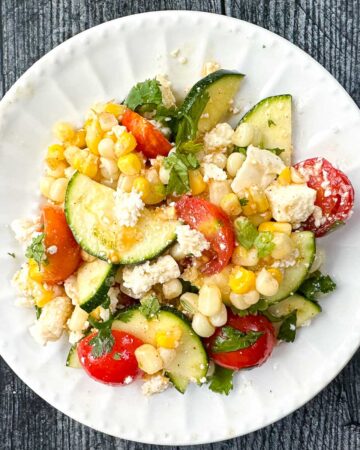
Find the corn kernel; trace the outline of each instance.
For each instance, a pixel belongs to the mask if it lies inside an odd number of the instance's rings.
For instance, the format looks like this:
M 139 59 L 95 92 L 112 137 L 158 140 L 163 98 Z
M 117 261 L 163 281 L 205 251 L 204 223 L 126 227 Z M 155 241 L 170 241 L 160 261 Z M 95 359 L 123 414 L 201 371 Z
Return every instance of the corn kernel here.
M 140 158 L 136 154 L 132 153 L 120 157 L 117 162 L 118 167 L 120 171 L 126 175 L 136 175 L 140 173 L 141 171 L 142 166 Z
M 150 194 L 151 186 L 150 182 L 144 177 L 143 176 L 139 176 L 138 178 L 137 176 L 133 182 L 133 186 L 132 187 L 141 194 L 143 198 L 148 196 Z
M 71 142 L 75 135 L 75 131 L 73 127 L 70 123 L 64 122 L 59 122 L 54 125 L 53 130 L 54 134 L 58 140 L 59 139 L 62 142 Z
M 99 320 L 100 318 L 100 313 L 101 311 L 100 306 L 96 308 L 90 313 L 90 316 L 96 320 Z
M 283 275 L 280 269 L 276 268 L 268 268 L 267 270 L 272 276 L 272 277 L 276 279 L 279 284 L 280 284 L 283 279 Z
M 236 266 L 232 271 L 229 280 L 229 285 L 232 291 L 238 294 L 244 294 L 250 291 L 255 289 L 255 285 L 256 279 L 254 272 L 247 270 L 242 267 Z
M 284 185 L 289 185 L 291 182 L 291 172 L 290 167 L 285 167 L 281 172 L 278 177 L 277 180 L 279 184 Z
M 188 172 L 189 176 L 189 184 L 191 189 L 192 195 L 198 195 L 205 191 L 207 187 L 207 185 L 203 178 L 203 177 L 199 170 L 191 170 Z
M 279 288 L 279 284 L 277 280 L 272 275 L 269 271 L 264 268 L 257 274 L 256 281 L 256 290 L 262 295 L 267 297 L 268 296 L 272 296 L 276 294 Z
M 36 306 L 41 307 L 45 306 L 48 303 L 54 298 L 55 298 L 55 292 L 51 289 L 47 289 L 40 283 L 36 281 L 29 279 L 30 283 L 29 283 L 31 290 Z
M 45 169 L 45 173 L 46 175 L 51 177 L 56 178 L 64 177 L 67 166 L 66 162 L 56 159 L 47 159 L 46 162 Z
M 73 145 L 78 147 L 82 149 L 86 147 L 86 133 L 85 129 L 80 129 L 76 131 L 75 136 L 71 143 Z
M 46 158 L 49 159 L 63 160 L 65 159 L 64 154 L 65 147 L 63 145 L 57 144 L 53 144 L 48 147 L 47 152 Z
M 66 191 L 68 182 L 68 178 L 57 178 L 51 185 L 49 194 L 49 198 L 55 202 L 59 203 L 63 203 L 65 199 Z
M 94 179 L 98 171 L 98 164 L 99 158 L 85 149 L 80 149 L 74 146 L 71 146 L 66 149 L 65 153 L 65 157 L 67 161 L 74 169 L 87 176 Z
M 249 250 L 239 245 L 234 250 L 232 257 L 232 263 L 236 265 L 249 267 L 257 265 L 259 260 L 256 248 L 253 248 Z
M 251 223 L 257 227 L 262 223 L 265 222 L 270 221 L 272 217 L 271 211 L 269 210 L 259 214 L 250 215 L 248 218 Z
M 292 227 L 290 223 L 282 222 L 264 222 L 259 225 L 258 230 L 262 232 L 268 231 L 272 232 L 283 233 L 289 236 L 291 235 Z
M 126 107 L 123 105 L 118 104 L 110 102 L 111 103 L 107 103 L 104 108 L 104 111 L 112 114 L 118 118 L 121 115 L 125 113 Z
M 164 200 L 166 196 L 165 186 L 161 183 L 158 183 L 151 185 L 150 191 L 147 195 L 143 195 L 142 198 L 145 204 L 149 205 L 153 205 L 158 203 Z
M 116 143 L 118 138 L 117 137 L 115 133 L 112 132 L 114 131 L 108 131 L 110 132 L 105 132 L 103 136 L 104 138 L 108 138 L 112 140 L 114 144 Z
M 52 183 L 56 180 L 54 179 L 56 178 L 44 176 L 46 177 L 41 177 L 40 182 L 40 191 L 43 196 L 47 198 L 51 197 L 50 196 L 50 190 Z
M 31 258 L 28 262 L 29 272 L 28 271 L 29 276 L 32 280 L 37 282 L 40 283 L 43 281 L 43 276 L 40 269 L 38 264 L 35 260 Z
M 156 346 L 158 347 L 162 347 L 170 349 L 175 349 L 179 344 L 179 343 L 182 333 L 180 328 L 175 327 L 171 329 L 164 331 L 161 330 L 156 333 Z
M 230 216 L 237 216 L 241 213 L 242 209 L 240 203 L 240 202 L 236 194 L 232 193 L 228 193 L 230 194 L 227 194 L 221 199 L 220 206 L 225 212 L 227 214 Z
M 114 126 L 118 125 L 118 121 L 114 115 L 108 112 L 101 112 L 98 116 L 99 119 L 99 123 L 101 128 L 104 132 L 112 130 Z
M 214 284 L 210 285 L 204 284 L 201 288 L 199 292 L 198 307 L 199 312 L 206 316 L 212 316 L 220 312 L 222 305 L 222 298 L 220 288 Z
M 114 148 L 116 156 L 119 157 L 127 154 L 132 152 L 136 148 L 137 144 L 135 137 L 130 133 L 128 132 L 124 132 L 119 136 Z
M 138 177 L 134 176 L 131 176 L 122 174 L 120 174 L 117 185 L 118 189 L 124 192 L 130 193 L 133 187 L 134 180 Z M 137 190 L 140 192 L 141 192 L 139 189 Z
M 88 127 L 86 129 L 86 136 L 85 138 L 87 147 L 93 154 L 97 155 L 99 154 L 98 149 L 98 145 L 103 136 L 103 132 L 97 119 L 93 119 L 90 123 Z
M 150 344 L 144 344 L 140 346 L 135 350 L 135 356 L 137 360 L 139 367 L 145 372 L 149 374 L 153 374 L 163 369 L 163 362 L 160 356 L 158 351 L 155 347 Z

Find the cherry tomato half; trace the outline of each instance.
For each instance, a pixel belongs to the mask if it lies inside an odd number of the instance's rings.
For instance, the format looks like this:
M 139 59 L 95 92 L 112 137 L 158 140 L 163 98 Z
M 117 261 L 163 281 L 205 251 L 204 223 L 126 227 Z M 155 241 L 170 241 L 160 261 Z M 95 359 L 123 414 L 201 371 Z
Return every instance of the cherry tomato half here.
M 92 355 L 93 346 L 89 343 L 97 334 L 97 332 L 92 333 L 79 342 L 77 348 L 78 356 L 81 363 L 88 375 L 98 381 L 103 383 L 116 385 L 121 384 L 128 384 L 133 381 L 140 372 L 137 361 L 135 357 L 135 350 L 144 343 L 137 338 L 124 332 L 116 330 L 111 330 L 115 341 L 111 351 L 97 358 Z
M 134 136 L 137 142 L 137 150 L 143 152 L 146 157 L 154 158 L 158 155 L 167 156 L 172 147 L 170 143 L 160 131 L 147 120 L 138 114 L 129 109 L 127 109 L 124 114 L 122 119 L 122 123 Z
M 189 196 L 183 196 L 176 204 L 176 211 L 179 218 L 180 218 L 192 228 L 196 229 L 202 233 L 210 243 L 210 259 L 201 269 L 203 273 L 209 275 L 220 272 L 228 263 L 231 258 L 235 244 L 235 237 L 232 223 L 229 218 L 223 210 L 217 206 L 203 199 Z
M 263 335 L 259 337 L 255 343 L 246 348 L 231 352 L 213 353 L 211 349 L 214 341 L 221 332 L 221 328 L 218 328 L 213 336 L 205 340 L 205 346 L 209 355 L 215 363 L 223 367 L 235 370 L 251 367 L 264 363 L 270 355 L 276 343 L 275 332 L 271 322 L 265 316 L 259 315 L 249 315 L 242 317 L 235 315 L 230 311 L 228 311 L 228 322 L 225 324 L 243 332 L 256 331 L 263 331 Z
M 81 261 L 80 253 L 81 249 L 75 240 L 66 220 L 64 212 L 60 207 L 52 205 L 44 205 L 42 212 L 42 218 L 44 226 L 44 242 L 46 249 L 46 253 L 47 263 L 42 265 L 42 280 L 49 284 L 54 284 L 65 281 L 78 267 Z M 51 246 L 53 251 L 48 251 Z
M 315 224 L 315 220 L 312 214 L 303 225 L 303 229 L 313 231 L 317 237 L 323 236 L 338 222 L 343 222 L 349 218 L 354 204 L 354 189 L 348 177 L 341 171 L 332 166 L 330 162 L 323 158 L 311 158 L 299 163 L 294 166 L 307 180 L 307 185 L 311 188 L 317 191 L 315 204 L 321 208 L 323 217 L 320 223 Z

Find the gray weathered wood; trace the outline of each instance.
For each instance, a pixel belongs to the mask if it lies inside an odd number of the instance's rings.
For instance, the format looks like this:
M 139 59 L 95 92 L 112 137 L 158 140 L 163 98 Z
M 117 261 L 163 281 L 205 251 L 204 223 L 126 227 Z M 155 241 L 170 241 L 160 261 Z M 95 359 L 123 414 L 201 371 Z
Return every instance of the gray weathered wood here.
M 201 10 L 231 15 L 260 25 L 283 36 L 301 47 L 327 68 L 347 90 L 356 102 L 360 105 L 360 0 L 225 0 L 191 1 L 135 0 L 0 0 L 0 95 L 2 96 L 28 67 L 52 48 L 80 31 L 114 18 L 134 13 L 162 9 L 188 9 Z M 207 446 L 199 446 L 200 450 L 211 449 L 287 449 L 332 449 L 347 450 L 360 448 L 360 354 L 359 351 L 337 378 L 313 400 L 291 415 L 279 422 L 255 433 L 233 440 Z M 0 366 L 0 405 L 1 411 L 0 434 L 0 449 L 39 450 L 138 449 L 146 446 L 116 439 L 94 431 L 83 426 L 61 414 L 38 397 L 18 379 L 2 360 Z M 167 447 L 150 446 L 157 450 Z

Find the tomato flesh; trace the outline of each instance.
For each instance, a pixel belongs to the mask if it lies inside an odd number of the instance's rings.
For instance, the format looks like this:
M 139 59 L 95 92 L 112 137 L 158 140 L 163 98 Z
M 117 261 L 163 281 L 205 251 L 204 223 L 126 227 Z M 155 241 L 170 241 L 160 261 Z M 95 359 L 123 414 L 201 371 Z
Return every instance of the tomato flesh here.
M 313 231 L 317 237 L 324 236 L 338 222 L 344 222 L 350 217 L 354 203 L 354 189 L 348 177 L 341 171 L 333 166 L 330 162 L 323 158 L 311 158 L 296 164 L 294 167 L 307 179 L 307 185 L 317 192 L 315 204 L 321 208 L 323 217 L 319 223 L 315 223 L 315 219 L 313 215 L 308 218 L 306 222 L 302 224 L 303 229 Z
M 49 284 L 55 284 L 65 281 L 71 274 L 75 272 L 81 262 L 81 258 L 80 254 L 81 250 L 74 238 L 72 233 L 66 221 L 64 212 L 60 207 L 52 205 L 44 205 L 42 212 L 42 218 L 44 226 L 44 241 L 46 252 L 47 263 L 42 265 L 42 277 L 43 281 Z M 53 246 L 54 253 L 47 250 Z
M 215 363 L 223 367 L 235 370 L 261 365 L 268 359 L 276 343 L 275 331 L 270 321 L 265 316 L 259 315 L 249 315 L 242 317 L 237 316 L 228 310 L 228 320 L 226 324 L 242 332 L 257 331 L 263 332 L 263 335 L 259 337 L 255 343 L 248 347 L 237 351 L 217 353 L 212 352 L 212 346 L 215 339 L 221 332 L 222 328 L 218 328 L 213 336 L 205 340 L 205 346 L 209 355 Z
M 122 123 L 134 136 L 137 142 L 137 150 L 143 152 L 146 157 L 153 158 L 159 155 L 167 156 L 172 147 L 170 143 L 160 131 L 147 120 L 138 114 L 128 108 L 124 114 L 122 119 Z
M 201 232 L 210 243 L 209 255 L 210 259 L 201 269 L 204 274 L 209 275 L 220 272 L 229 262 L 232 256 L 235 245 L 235 237 L 232 223 L 229 218 L 223 210 L 217 206 L 201 198 L 187 196 L 183 196 L 176 204 L 176 210 L 178 217 L 192 228 Z
M 115 341 L 112 350 L 108 353 L 97 358 L 92 355 L 92 346 L 90 342 L 97 334 L 97 332 L 92 333 L 80 341 L 77 347 L 78 356 L 81 364 L 89 376 L 102 383 L 116 385 L 128 384 L 134 380 L 140 372 L 137 361 L 135 357 L 135 350 L 144 343 L 137 338 L 124 332 L 116 330 L 111 330 Z

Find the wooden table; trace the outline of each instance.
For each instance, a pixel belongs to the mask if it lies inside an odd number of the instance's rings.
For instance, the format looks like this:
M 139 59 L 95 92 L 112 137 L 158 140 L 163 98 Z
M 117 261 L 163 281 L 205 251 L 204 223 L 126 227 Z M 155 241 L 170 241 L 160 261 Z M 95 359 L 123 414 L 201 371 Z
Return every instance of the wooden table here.
M 205 0 L 201 1 L 121 0 L 0 0 L 0 91 L 1 97 L 22 74 L 29 67 L 52 48 L 81 31 L 115 18 L 145 11 L 169 9 L 188 9 L 208 11 L 240 18 L 259 25 L 281 35 L 305 50 L 333 74 L 360 106 L 360 0 Z M 359 351 L 336 379 L 313 400 L 293 414 L 273 425 L 244 437 L 208 446 L 199 446 L 199 449 L 298 449 L 304 450 L 337 449 L 341 450 L 360 449 L 360 352 Z M 117 439 L 92 430 L 70 419 L 47 404 L 22 383 L 2 360 L 0 366 L 0 449 L 36 450 L 125 449 L 151 448 L 158 449 L 167 447 L 147 446 Z M 331 330 L 329 330 L 329 346 L 331 346 Z

